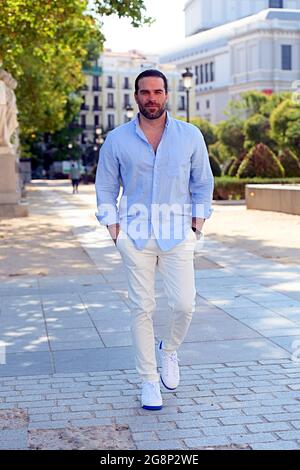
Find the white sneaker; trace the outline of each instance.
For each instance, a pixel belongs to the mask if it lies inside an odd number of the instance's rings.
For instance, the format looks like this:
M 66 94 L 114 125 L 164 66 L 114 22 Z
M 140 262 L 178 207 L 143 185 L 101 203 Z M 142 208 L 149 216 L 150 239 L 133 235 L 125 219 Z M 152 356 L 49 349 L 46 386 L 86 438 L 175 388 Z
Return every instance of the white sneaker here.
M 178 360 L 176 351 L 171 353 L 163 350 L 163 342 L 161 341 L 159 345 L 159 353 L 161 361 L 161 368 L 162 368 L 160 377 L 163 384 L 166 389 L 170 390 L 174 390 L 178 387 L 180 379 Z
M 159 382 L 144 382 L 142 386 L 142 396 L 141 400 L 142 404 L 142 408 L 148 410 L 158 410 L 162 409 L 162 399 L 160 389 Z

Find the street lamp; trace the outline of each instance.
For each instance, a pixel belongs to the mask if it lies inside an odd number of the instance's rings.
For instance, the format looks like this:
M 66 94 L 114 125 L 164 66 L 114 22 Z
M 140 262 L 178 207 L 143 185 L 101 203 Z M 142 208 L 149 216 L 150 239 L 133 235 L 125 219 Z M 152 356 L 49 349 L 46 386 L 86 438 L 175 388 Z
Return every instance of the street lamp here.
M 129 122 L 133 117 L 134 115 L 134 110 L 132 106 L 129 103 L 126 107 L 126 116 Z
M 193 81 L 193 74 L 190 70 L 190 68 L 186 68 L 186 72 L 182 73 L 183 82 L 183 86 L 186 91 L 187 107 L 187 121 L 188 123 L 190 119 L 189 112 L 189 94 L 192 87 Z

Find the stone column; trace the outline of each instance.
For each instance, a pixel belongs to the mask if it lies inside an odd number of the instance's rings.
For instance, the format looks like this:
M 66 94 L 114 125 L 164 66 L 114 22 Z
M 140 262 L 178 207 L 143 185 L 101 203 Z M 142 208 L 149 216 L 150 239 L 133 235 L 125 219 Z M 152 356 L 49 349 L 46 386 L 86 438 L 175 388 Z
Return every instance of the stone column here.
M 10 74 L 0 68 L 0 218 L 28 216 L 28 208 L 26 204 L 20 202 L 21 197 L 17 164 L 17 147 L 11 143 L 11 138 L 18 128 L 16 99 L 14 93 L 17 83 Z
M 17 160 L 13 148 L 9 147 L 0 147 L 0 218 L 17 217 L 23 217 L 28 215 L 28 204 L 20 202 L 21 195 L 20 192 L 17 164 Z

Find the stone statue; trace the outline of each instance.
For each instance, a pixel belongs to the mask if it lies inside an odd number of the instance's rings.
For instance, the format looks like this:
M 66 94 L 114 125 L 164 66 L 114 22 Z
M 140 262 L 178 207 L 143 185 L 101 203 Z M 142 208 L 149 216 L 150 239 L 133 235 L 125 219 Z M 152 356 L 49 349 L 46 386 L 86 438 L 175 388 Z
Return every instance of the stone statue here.
M 9 73 L 2 69 L 0 69 L 0 147 L 12 147 L 11 138 L 17 130 L 18 126 L 17 115 L 18 111 L 17 109 L 15 92 L 14 91 L 17 85 L 17 83 Z

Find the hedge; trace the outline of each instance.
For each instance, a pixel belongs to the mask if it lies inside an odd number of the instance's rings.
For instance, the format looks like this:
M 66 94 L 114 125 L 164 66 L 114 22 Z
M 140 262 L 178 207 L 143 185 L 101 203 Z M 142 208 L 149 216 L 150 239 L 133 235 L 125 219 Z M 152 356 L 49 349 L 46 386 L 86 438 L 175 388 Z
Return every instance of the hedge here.
M 271 179 L 267 178 L 248 178 L 242 179 L 233 177 L 225 176 L 220 177 L 216 177 L 215 180 L 214 196 L 214 200 L 236 200 L 245 199 L 245 188 L 246 184 L 300 184 L 300 178 L 275 178 Z

